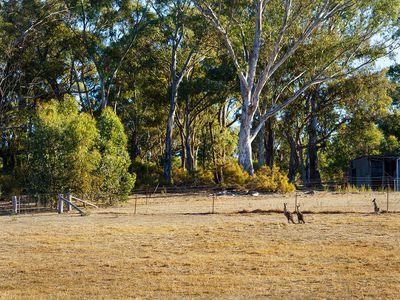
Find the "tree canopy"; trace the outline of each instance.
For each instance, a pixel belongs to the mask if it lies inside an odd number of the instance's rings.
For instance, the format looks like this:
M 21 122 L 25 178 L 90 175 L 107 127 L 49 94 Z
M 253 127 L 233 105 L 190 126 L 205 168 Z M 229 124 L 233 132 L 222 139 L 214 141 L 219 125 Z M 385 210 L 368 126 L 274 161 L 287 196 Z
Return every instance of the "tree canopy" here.
M 400 155 L 399 93 L 400 89 L 400 67 L 395 63 L 380 70 L 376 63 L 380 58 L 397 56 L 399 45 L 400 0 L 238 0 L 234 1 L 216 0 L 107 0 L 103 1 L 69 0 L 15 0 L 0 2 L 0 166 L 1 170 L 0 185 L 2 193 L 29 192 L 41 193 L 71 190 L 100 198 L 123 197 L 130 193 L 136 178 L 137 187 L 173 184 L 208 185 L 231 185 L 266 186 L 250 176 L 264 178 L 268 172 L 281 180 L 307 184 L 347 178 L 350 160 L 358 156 L 371 154 Z M 231 170 L 244 171 L 251 177 L 233 178 Z

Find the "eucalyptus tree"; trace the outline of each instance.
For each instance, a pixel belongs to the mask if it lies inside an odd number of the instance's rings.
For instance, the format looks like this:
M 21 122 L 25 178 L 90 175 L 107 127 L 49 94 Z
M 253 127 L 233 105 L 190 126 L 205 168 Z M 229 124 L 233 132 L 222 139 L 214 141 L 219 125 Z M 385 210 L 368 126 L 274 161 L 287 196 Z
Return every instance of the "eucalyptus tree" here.
M 3 173 L 11 174 L 15 166 L 17 157 L 22 149 L 21 137 L 27 134 L 30 117 L 37 102 L 47 97 L 56 97 L 50 82 L 58 81 L 62 85 L 62 78 L 65 74 L 64 70 L 59 68 L 65 61 L 59 57 L 50 63 L 49 57 L 55 58 L 56 49 L 49 49 L 48 44 L 57 44 L 58 39 L 57 34 L 61 31 L 59 26 L 67 12 L 63 4 L 56 0 L 52 1 L 41 1 L 4 1 L 0 3 L 0 132 L 1 136 L 0 155 L 3 161 Z M 41 58 L 39 55 L 43 49 L 48 50 L 46 56 Z M 46 68 L 52 63 L 53 68 Z
M 284 108 L 279 128 L 290 150 L 290 158 L 288 164 L 289 178 L 293 183 L 297 172 L 300 172 L 302 183 L 308 185 L 320 185 L 322 177 L 332 176 L 336 172 L 331 172 L 328 168 L 338 171 L 338 167 L 332 165 L 341 162 L 340 170 L 345 170 L 348 166 L 348 162 L 355 155 L 361 155 L 370 153 L 377 153 L 379 146 L 379 135 L 371 126 L 375 121 L 386 118 L 392 100 L 389 95 L 392 86 L 385 76 L 384 72 L 378 72 L 364 71 L 349 78 L 333 81 L 327 84 L 315 85 L 297 100 L 298 105 Z M 364 138 L 367 145 L 370 138 L 371 144 L 366 148 L 356 144 Z M 350 143 L 352 137 L 358 142 L 353 145 L 342 145 L 343 141 Z M 338 150 L 339 145 L 348 150 Z M 357 126 L 361 130 L 356 130 Z M 372 148 L 376 152 L 371 152 Z
M 213 27 L 219 35 L 236 68 L 240 84 L 242 103 L 242 112 L 240 122 L 239 145 L 238 150 L 239 162 L 249 174 L 253 174 L 252 155 L 252 142 L 261 128 L 268 119 L 292 103 L 310 87 L 349 74 L 374 60 L 378 56 L 392 50 L 395 46 L 394 35 L 398 29 L 397 24 L 399 1 L 386 0 L 378 1 L 367 0 L 363 1 L 347 0 L 342 1 L 332 0 L 275 0 L 235 1 L 234 6 L 231 1 L 209 0 L 207 1 L 195 1 L 196 6 Z M 303 70 L 288 79 L 292 88 L 292 94 L 276 103 L 272 102 L 264 114 L 260 116 L 258 124 L 254 124 L 254 117 L 259 107 L 261 94 L 273 75 L 300 49 L 324 33 L 335 35 L 335 40 L 320 48 L 320 54 L 327 62 L 315 69 L 313 64 L 304 66 Z M 331 66 L 339 62 L 345 67 L 337 71 Z
M 97 94 L 92 96 L 99 97 L 100 103 L 96 107 L 102 110 L 109 104 L 109 97 L 119 72 L 128 54 L 135 45 L 138 37 L 153 20 L 150 10 L 150 1 L 132 0 L 124 0 L 120 1 L 112 0 L 93 1 L 83 0 L 65 0 L 71 15 L 66 21 L 71 29 L 80 39 L 85 51 L 85 55 L 83 58 L 81 53 L 77 53 L 78 58 L 77 62 L 82 67 L 89 62 L 93 64 L 96 77 L 89 76 L 92 85 L 98 85 Z M 79 77 L 78 84 L 86 78 L 82 73 Z M 86 73 L 94 73 L 89 68 Z
M 190 174 L 196 169 L 197 153 L 201 142 L 199 139 L 202 127 L 207 126 L 211 122 L 219 125 L 218 134 L 224 130 L 229 111 L 227 111 L 227 102 L 234 96 L 237 82 L 233 67 L 229 62 L 226 56 L 219 56 L 216 52 L 214 55 L 210 55 L 199 64 L 191 69 L 189 73 L 184 78 L 182 83 L 180 95 L 181 100 L 178 106 L 177 116 L 177 124 L 181 134 L 183 147 L 182 151 L 185 162 L 183 164 Z M 212 115 L 211 119 L 208 115 Z
M 164 178 L 167 182 L 171 181 L 173 142 L 173 129 L 175 122 L 175 118 L 177 107 L 179 88 L 184 78 L 193 67 L 203 59 L 200 49 L 203 37 L 205 33 L 201 25 L 201 19 L 193 8 L 192 0 L 155 0 L 153 6 L 153 10 L 157 13 L 159 22 L 160 33 L 163 37 L 162 47 L 167 50 L 170 81 L 169 86 L 169 111 L 166 129 L 165 148 L 164 167 L 163 174 Z

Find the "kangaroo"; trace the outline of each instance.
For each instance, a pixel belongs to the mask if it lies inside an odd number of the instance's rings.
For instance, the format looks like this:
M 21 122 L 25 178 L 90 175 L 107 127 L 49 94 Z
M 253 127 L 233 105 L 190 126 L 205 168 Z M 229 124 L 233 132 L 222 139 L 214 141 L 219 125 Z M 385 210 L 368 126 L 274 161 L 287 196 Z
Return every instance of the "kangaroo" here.
M 300 205 L 296 205 L 296 213 L 299 225 L 300 224 L 305 224 L 304 217 L 303 218 L 303 214 L 302 211 L 301 213 L 299 209 Z
M 287 209 L 287 203 L 284 203 L 284 214 L 288 221 L 288 223 L 292 222 L 294 225 L 295 223 L 293 219 L 292 215 Z
M 373 202 L 374 206 L 374 210 L 375 214 L 379 214 L 380 213 L 380 209 L 377 204 L 375 197 L 372 202 Z

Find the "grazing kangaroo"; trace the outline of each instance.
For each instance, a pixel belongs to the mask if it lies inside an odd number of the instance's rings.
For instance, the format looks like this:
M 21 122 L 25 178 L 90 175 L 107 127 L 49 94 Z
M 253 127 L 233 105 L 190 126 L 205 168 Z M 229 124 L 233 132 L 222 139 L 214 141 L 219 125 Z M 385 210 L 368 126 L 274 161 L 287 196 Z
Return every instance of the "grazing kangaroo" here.
M 287 209 L 287 203 L 284 203 L 284 214 L 286 217 L 288 221 L 288 223 L 292 222 L 294 225 L 295 223 L 292 216 L 292 215 Z
M 374 205 L 374 210 L 375 214 L 379 214 L 380 213 L 380 209 L 377 204 L 376 202 L 376 198 L 375 197 L 372 201 Z
M 305 224 L 304 217 L 303 218 L 303 214 L 302 211 L 301 213 L 299 209 L 300 205 L 296 205 L 296 213 L 299 225 L 300 224 Z

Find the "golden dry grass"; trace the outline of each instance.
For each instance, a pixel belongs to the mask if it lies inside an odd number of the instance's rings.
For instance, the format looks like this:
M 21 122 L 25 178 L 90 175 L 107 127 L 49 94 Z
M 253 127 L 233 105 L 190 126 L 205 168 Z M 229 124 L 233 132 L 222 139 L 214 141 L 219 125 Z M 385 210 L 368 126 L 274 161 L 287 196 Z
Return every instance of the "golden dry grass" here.
M 8 216 L 0 216 L 0 299 L 78 299 L 97 298 L 108 299 L 147 298 L 170 299 L 190 298 L 209 299 L 219 298 L 240 299 L 346 299 L 350 298 L 375 299 L 400 299 L 400 214 L 393 213 L 377 215 L 369 214 L 363 195 L 347 195 L 345 200 L 336 199 L 339 206 L 354 213 L 348 214 L 312 214 L 305 216 L 307 225 L 288 225 L 281 214 L 248 213 L 238 214 L 238 210 L 270 209 L 279 208 L 281 202 L 290 202 L 290 196 L 269 196 L 256 198 L 242 197 L 222 197 L 217 199 L 216 207 L 218 214 L 202 214 L 210 210 L 210 197 L 198 196 L 149 199 L 147 207 L 143 199 L 139 199 L 138 214 L 133 214 L 133 199 L 125 207 L 96 210 L 88 216 L 47 214 Z M 301 199 L 300 203 L 307 209 L 325 211 L 336 207 L 324 203 L 334 201 L 336 196 L 323 194 Z

